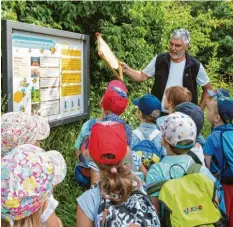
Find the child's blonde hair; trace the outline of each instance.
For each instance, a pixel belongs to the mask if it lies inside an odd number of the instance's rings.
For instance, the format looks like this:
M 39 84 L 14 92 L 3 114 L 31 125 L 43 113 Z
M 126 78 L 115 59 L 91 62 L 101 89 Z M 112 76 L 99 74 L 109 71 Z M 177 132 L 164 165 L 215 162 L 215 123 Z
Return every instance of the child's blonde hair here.
M 42 214 L 45 208 L 46 200 L 42 205 L 36 212 L 29 216 L 20 220 L 14 221 L 14 225 L 11 227 L 42 227 L 42 223 L 41 222 L 40 217 Z M 4 227 L 9 227 L 11 226 L 10 223 L 5 220 L 2 219 L 1 222 L 1 226 Z
M 167 88 L 165 92 L 166 97 L 169 103 L 170 101 L 174 107 L 184 102 L 191 102 L 192 100 L 192 94 L 187 88 L 179 86 L 172 86 L 168 88 Z
M 124 161 L 121 161 L 117 166 L 115 165 L 108 165 L 96 163 L 101 172 L 100 177 L 100 186 L 101 192 L 102 192 L 110 197 L 110 200 L 116 203 L 121 203 L 127 200 L 133 191 L 140 186 L 140 182 L 135 175 L 132 174 L 132 171 L 130 165 L 124 163 Z M 107 159 L 111 159 L 111 154 L 109 154 L 104 157 Z M 116 173 L 112 171 L 113 168 L 116 169 Z M 136 182 L 135 186 L 134 182 Z

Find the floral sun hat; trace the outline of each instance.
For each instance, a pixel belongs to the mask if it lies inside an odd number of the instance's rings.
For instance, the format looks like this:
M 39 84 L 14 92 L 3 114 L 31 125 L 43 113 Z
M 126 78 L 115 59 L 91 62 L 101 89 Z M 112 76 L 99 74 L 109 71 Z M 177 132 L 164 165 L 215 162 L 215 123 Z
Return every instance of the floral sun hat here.
M 21 112 L 10 112 L 2 115 L 1 120 L 1 146 L 2 156 L 3 156 L 8 152 L 12 150 L 15 147 L 19 145 L 26 144 L 32 144 L 38 140 L 42 140 L 48 137 L 50 132 L 50 127 L 48 123 L 48 119 L 37 115 L 31 115 L 27 113 Z
M 66 164 L 62 155 L 57 151 L 50 151 L 46 152 L 42 149 L 36 146 L 29 144 L 25 144 L 17 147 L 3 157 L 1 161 L 1 217 L 9 222 L 12 226 L 15 220 L 19 220 L 29 216 L 38 210 L 51 194 L 54 186 L 60 183 L 65 178 L 66 172 Z
M 196 141 L 197 128 L 193 120 L 189 116 L 179 112 L 176 112 L 166 117 L 163 124 L 160 126 L 162 134 L 168 143 L 175 147 L 180 148 L 190 148 L 194 146 Z M 187 145 L 179 145 L 178 143 L 185 140 L 189 140 L 193 142 Z

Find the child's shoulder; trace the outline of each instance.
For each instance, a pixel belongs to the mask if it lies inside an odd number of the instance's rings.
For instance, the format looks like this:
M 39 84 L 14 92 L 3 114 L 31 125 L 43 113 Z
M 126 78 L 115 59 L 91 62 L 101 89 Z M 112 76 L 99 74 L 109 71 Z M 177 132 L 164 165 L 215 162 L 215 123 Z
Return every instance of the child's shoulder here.
M 101 199 L 101 195 L 100 192 L 99 187 L 94 187 L 96 188 L 92 188 L 86 191 L 81 195 L 77 198 L 77 203 L 78 205 L 86 215 L 91 221 L 94 221 L 97 214 Z
M 82 125 L 84 126 L 88 126 L 92 124 L 95 124 L 97 122 L 98 118 L 93 118 L 88 120 Z
M 81 204 L 85 205 L 86 203 L 86 205 L 91 203 L 91 204 L 95 205 L 100 203 L 100 200 L 101 196 L 99 186 L 95 186 L 97 187 L 93 187 L 89 189 L 83 193 L 77 198 L 77 203 L 80 205 Z
M 175 174 L 176 176 L 184 174 L 184 170 L 186 171 L 188 167 L 189 166 L 194 162 L 190 156 L 186 155 L 180 155 L 178 156 L 166 156 L 158 163 L 153 164 L 150 168 L 147 177 L 147 185 L 153 182 L 159 182 L 164 180 L 168 180 L 170 177 L 170 173 Z
M 215 129 L 207 136 L 206 140 L 206 144 L 210 144 L 214 145 L 215 143 L 215 145 L 220 143 L 220 139 L 221 131 L 217 129 Z

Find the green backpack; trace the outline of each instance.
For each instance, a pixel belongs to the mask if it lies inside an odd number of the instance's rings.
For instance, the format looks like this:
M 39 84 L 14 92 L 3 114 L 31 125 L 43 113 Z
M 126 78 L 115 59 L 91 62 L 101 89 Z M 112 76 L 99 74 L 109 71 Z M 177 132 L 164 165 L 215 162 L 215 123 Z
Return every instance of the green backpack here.
M 164 212 L 161 222 L 161 226 L 171 227 L 176 227 L 211 226 L 218 226 L 224 227 L 228 226 L 228 218 L 226 214 L 222 212 L 218 205 L 215 201 L 216 196 L 214 183 L 207 177 L 203 174 L 199 173 L 201 166 L 202 165 L 194 163 L 189 168 L 186 174 L 182 177 L 177 179 L 173 179 L 149 185 L 147 189 L 147 194 L 151 195 L 156 192 L 160 191 L 159 196 L 159 200 L 163 206 Z

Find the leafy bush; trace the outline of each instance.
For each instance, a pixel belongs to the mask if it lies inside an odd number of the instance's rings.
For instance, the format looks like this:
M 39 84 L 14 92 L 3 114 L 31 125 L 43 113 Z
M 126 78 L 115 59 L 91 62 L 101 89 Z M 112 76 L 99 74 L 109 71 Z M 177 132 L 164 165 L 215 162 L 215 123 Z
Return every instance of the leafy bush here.
M 119 2 L 105 1 L 2 1 L 2 19 L 14 20 L 52 28 L 61 29 L 90 35 L 91 49 L 90 48 L 91 76 L 89 107 L 91 117 L 97 117 L 100 113 L 99 102 L 108 82 L 114 77 L 97 55 L 97 48 L 94 33 L 99 31 L 121 61 L 125 61 L 129 66 L 140 70 L 145 67 L 155 54 L 167 50 L 169 37 L 172 30 L 182 27 L 188 29 L 191 34 L 191 46 L 190 53 L 203 63 L 211 80 L 213 87 L 227 87 L 233 96 L 233 87 L 232 83 L 233 69 L 233 2 L 228 1 L 214 2 L 189 2 L 179 1 L 145 2 L 123 1 Z M 75 150 L 74 142 L 84 121 L 51 129 L 50 137 L 44 141 L 42 145 L 45 149 L 57 149 L 64 155 L 68 168 L 67 176 L 63 183 L 55 188 L 55 196 L 60 202 L 57 212 L 65 226 L 75 226 L 75 215 L 76 205 L 75 198 L 82 193 L 82 189 L 74 182 Z M 130 102 L 135 98 L 149 92 L 154 80 L 152 79 L 139 85 L 125 77 L 125 82 L 128 88 Z M 135 109 L 131 103 L 123 116 L 133 128 L 137 126 L 138 122 L 135 116 Z M 206 136 L 210 133 L 210 125 L 206 123 L 202 133 Z

